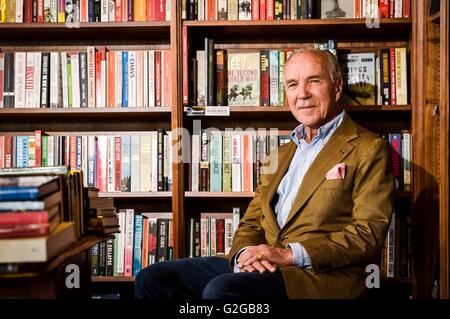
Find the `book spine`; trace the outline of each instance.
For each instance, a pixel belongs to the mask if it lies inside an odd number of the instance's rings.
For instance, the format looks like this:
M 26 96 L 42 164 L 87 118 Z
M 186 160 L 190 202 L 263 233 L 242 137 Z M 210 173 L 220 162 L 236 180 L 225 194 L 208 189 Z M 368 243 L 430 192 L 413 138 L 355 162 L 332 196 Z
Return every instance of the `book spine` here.
M 141 215 L 135 215 L 134 236 L 134 242 L 133 263 L 133 276 L 136 276 L 141 269 L 142 267 L 142 246 L 143 216 Z
M 125 238 L 124 269 L 124 276 L 128 277 L 132 276 L 133 266 L 133 247 L 134 247 L 133 243 L 134 237 L 133 238 L 134 232 L 134 209 L 126 209 L 126 213 L 125 230 Z

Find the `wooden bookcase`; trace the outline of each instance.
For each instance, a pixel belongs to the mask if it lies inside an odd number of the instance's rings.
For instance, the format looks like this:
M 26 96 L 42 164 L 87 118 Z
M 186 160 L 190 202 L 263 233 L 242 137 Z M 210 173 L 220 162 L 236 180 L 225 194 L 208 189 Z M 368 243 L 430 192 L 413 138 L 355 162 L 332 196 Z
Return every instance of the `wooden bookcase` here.
M 396 192 L 396 204 L 410 206 L 414 223 L 412 279 L 386 280 L 387 285 L 406 287 L 407 293 L 420 298 L 430 298 L 438 263 L 440 276 L 439 280 L 440 298 L 448 298 L 448 115 L 448 5 L 445 0 L 441 0 L 441 13 L 433 16 L 428 15 L 429 1 L 412 1 L 412 18 L 380 19 L 378 28 L 367 28 L 365 19 L 249 21 L 187 21 L 182 19 L 182 1 L 171 0 L 171 22 L 81 23 L 79 28 L 68 28 L 59 24 L 0 24 L 0 49 L 5 50 L 35 50 L 56 51 L 84 49 L 87 45 L 104 46 L 114 49 L 170 49 L 172 53 L 172 106 L 168 108 L 120 109 L 0 109 L 0 133 L 31 132 L 38 129 L 59 134 L 66 132 L 90 132 L 148 131 L 160 128 L 171 130 L 181 127 L 191 130 L 194 120 L 202 120 L 201 127 L 215 127 L 221 129 L 228 127 L 248 127 L 259 128 L 276 126 L 279 130 L 290 131 L 298 124 L 288 109 L 281 107 L 231 107 L 230 117 L 187 117 L 183 109 L 183 65 L 182 30 L 186 26 L 190 53 L 203 48 L 204 37 L 214 38 L 215 49 L 292 49 L 310 46 L 315 42 L 326 41 L 331 38 L 337 40 L 337 49 L 355 52 L 377 52 L 380 47 L 407 47 L 409 59 L 409 104 L 402 106 L 386 106 L 346 107 L 347 112 L 359 123 L 377 133 L 411 131 L 413 138 L 413 192 Z M 144 193 L 104 193 L 100 196 L 114 197 L 118 208 L 152 209 L 173 212 L 174 232 L 174 258 L 187 257 L 187 220 L 202 211 L 229 211 L 237 205 L 244 212 L 254 193 L 213 193 L 188 191 L 188 164 L 172 163 L 173 179 L 172 192 Z M 108 284 L 132 284 L 135 278 L 107 277 L 94 279 L 95 283 Z M 436 103 L 440 107 L 436 116 Z M 182 141 L 180 136 L 173 143 Z

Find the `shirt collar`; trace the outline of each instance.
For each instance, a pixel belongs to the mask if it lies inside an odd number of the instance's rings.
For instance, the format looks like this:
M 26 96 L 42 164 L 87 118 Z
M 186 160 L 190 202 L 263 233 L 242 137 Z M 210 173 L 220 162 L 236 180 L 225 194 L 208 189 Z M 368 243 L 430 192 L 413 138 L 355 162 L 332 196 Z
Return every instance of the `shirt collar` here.
M 326 137 L 330 136 L 330 132 L 334 132 L 334 131 L 341 123 L 345 115 L 344 109 L 341 113 L 330 121 L 321 126 L 318 131 L 318 135 L 313 139 L 318 139 L 324 141 Z M 304 124 L 300 124 L 293 130 L 290 136 L 293 141 L 299 146 L 301 141 L 305 139 L 306 135 Z

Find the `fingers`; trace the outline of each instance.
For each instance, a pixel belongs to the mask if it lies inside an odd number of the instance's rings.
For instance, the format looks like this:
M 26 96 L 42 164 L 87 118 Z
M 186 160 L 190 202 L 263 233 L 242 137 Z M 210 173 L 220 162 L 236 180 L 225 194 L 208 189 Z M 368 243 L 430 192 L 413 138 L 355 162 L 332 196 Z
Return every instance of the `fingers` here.
M 243 272 L 255 272 L 256 270 L 252 265 L 249 265 L 245 266 L 240 269 L 242 273 Z
M 267 272 L 267 270 L 265 266 L 264 267 L 260 261 L 256 261 L 251 265 L 258 271 L 262 274 L 263 273 Z
M 263 260 L 260 262 L 262 266 L 264 266 L 269 272 L 274 273 L 277 269 L 276 265 L 272 265 L 268 260 Z

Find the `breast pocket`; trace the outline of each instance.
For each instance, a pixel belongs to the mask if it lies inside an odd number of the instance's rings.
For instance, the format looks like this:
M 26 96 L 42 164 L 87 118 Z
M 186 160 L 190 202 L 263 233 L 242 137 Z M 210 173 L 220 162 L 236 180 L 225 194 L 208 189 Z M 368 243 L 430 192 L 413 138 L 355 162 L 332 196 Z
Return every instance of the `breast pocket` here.
M 338 179 L 330 180 L 326 180 L 320 185 L 318 189 L 345 189 L 347 186 L 349 181 L 346 177 L 345 179 Z

